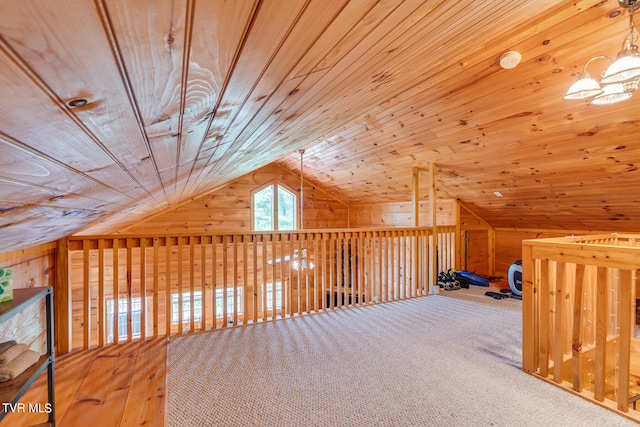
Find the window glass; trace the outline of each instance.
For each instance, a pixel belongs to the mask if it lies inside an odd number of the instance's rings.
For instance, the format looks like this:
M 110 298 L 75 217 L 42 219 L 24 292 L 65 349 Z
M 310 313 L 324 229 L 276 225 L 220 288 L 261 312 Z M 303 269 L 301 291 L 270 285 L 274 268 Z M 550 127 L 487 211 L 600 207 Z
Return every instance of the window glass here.
M 254 230 L 259 231 L 264 231 L 273 230 L 274 228 L 273 218 L 274 218 L 273 212 L 274 206 L 274 195 L 273 186 L 269 186 L 255 193 L 253 198 L 254 220 Z
M 296 229 L 296 215 L 297 199 L 296 194 L 286 189 L 284 186 L 273 184 L 258 191 L 253 194 L 253 229 L 257 231 L 286 230 L 292 230 Z
M 295 214 L 296 196 L 281 186 L 278 186 L 278 230 L 295 230 L 296 217 Z

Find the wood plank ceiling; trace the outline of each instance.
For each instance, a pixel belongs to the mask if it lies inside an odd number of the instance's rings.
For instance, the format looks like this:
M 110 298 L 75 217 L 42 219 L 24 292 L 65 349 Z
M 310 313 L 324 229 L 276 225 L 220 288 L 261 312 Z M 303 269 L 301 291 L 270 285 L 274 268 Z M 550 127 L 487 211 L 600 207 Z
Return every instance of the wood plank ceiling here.
M 640 231 L 638 145 L 640 130 L 637 99 L 606 107 L 591 106 L 587 101 L 563 101 L 562 97 L 590 56 L 616 54 L 628 29 L 628 13 L 613 0 L 458 1 L 442 0 L 197 0 L 0 0 L 0 252 L 27 247 L 71 234 L 111 232 L 218 187 L 273 161 L 299 172 L 299 149 L 305 149 L 305 177 L 347 203 L 411 200 L 411 169 L 437 163 L 439 197 L 457 197 L 495 226 Z M 498 57 L 507 50 L 518 50 L 524 59 L 516 69 L 504 70 L 498 65 Z

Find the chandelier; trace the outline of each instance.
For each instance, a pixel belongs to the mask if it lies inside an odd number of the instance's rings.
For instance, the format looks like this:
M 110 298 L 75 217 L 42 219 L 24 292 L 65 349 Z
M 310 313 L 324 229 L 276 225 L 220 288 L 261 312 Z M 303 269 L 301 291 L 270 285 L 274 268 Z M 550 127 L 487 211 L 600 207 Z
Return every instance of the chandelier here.
M 640 5 L 638 0 L 618 0 L 620 6 L 626 8 L 629 15 L 629 31 L 622 43 L 622 50 L 617 54 L 615 62 L 607 56 L 601 55 L 591 58 L 584 66 L 580 79 L 571 86 L 563 98 L 568 100 L 592 98 L 591 105 L 604 105 L 617 103 L 631 98 L 640 80 L 640 53 L 636 44 L 640 36 L 635 28 L 633 19 L 634 13 Z M 588 66 L 594 61 L 599 59 L 608 60 L 610 65 L 603 73 L 599 82 L 592 78 L 587 71 Z

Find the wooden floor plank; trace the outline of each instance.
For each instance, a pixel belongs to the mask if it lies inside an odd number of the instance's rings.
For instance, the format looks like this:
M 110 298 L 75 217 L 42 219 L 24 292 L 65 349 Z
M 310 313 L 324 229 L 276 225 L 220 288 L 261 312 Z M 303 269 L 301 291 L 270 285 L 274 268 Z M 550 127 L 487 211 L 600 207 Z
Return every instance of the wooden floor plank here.
M 100 426 L 133 426 L 138 425 L 165 426 L 165 409 L 167 348 L 166 339 L 155 339 L 74 352 L 57 358 L 55 364 L 55 406 L 57 425 L 62 427 L 83 425 Z M 44 413 L 15 412 L 7 414 L 0 426 L 22 427 L 37 426 L 46 422 L 48 415 Z M 43 406 L 47 401 L 47 380 L 46 373 L 39 377 L 19 401 L 26 403 L 39 403 Z
M 96 358 L 68 410 L 60 420 L 60 426 L 77 426 L 80 419 L 95 420 L 100 420 L 100 425 L 106 426 L 111 425 L 116 426 L 120 425 L 134 370 L 136 360 L 140 346 L 139 342 L 120 345 L 105 347 Z
M 99 353 L 98 349 L 91 350 L 68 354 L 57 359 L 55 363 L 55 403 L 56 417 L 59 421 L 62 415 L 66 412 L 76 395 L 81 384 L 87 375 L 95 359 Z M 27 412 L 8 413 L 0 426 L 34 426 L 47 421 L 49 415 Z M 19 400 L 25 404 L 34 403 L 43 404 L 47 402 L 47 375 L 45 370 Z
M 167 362 L 166 354 L 167 350 L 166 338 L 145 341 L 141 343 L 122 420 L 122 426 L 138 426 L 142 425 L 157 426 L 165 425 L 166 418 L 165 405 Z

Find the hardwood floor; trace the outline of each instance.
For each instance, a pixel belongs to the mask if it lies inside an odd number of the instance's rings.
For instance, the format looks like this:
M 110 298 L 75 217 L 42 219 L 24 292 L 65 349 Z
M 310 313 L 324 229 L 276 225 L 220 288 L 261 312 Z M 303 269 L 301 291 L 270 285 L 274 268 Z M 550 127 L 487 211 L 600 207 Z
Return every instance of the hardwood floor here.
M 55 399 L 56 425 L 65 427 L 84 426 L 98 427 L 105 426 L 137 426 L 141 425 L 158 426 L 165 426 L 165 411 L 167 344 L 166 337 L 153 340 L 142 341 L 71 353 L 57 358 L 55 364 Z M 47 415 L 27 412 L 8 413 L 0 426 L 33 426 L 47 422 Z M 39 377 L 29 390 L 19 400 L 24 403 L 45 403 L 47 399 L 46 373 Z

